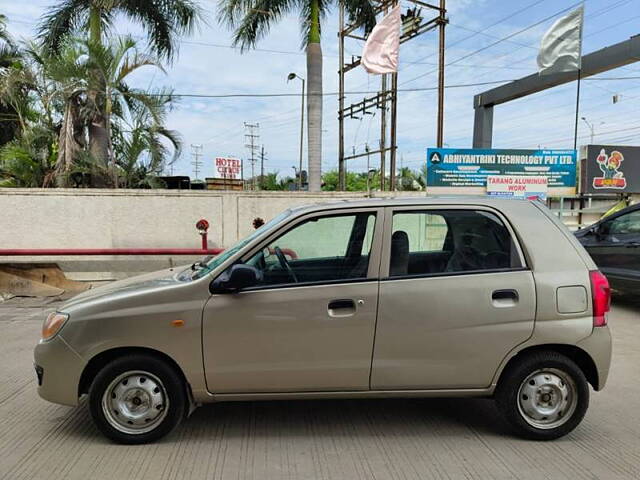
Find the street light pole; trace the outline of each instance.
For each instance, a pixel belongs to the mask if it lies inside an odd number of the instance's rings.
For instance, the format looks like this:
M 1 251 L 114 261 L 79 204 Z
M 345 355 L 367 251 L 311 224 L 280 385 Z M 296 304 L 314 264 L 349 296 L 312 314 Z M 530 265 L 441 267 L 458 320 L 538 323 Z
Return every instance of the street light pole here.
M 593 146 L 594 143 L 595 131 L 595 124 L 590 123 L 586 118 L 587 117 L 581 117 L 581 118 L 589 128 L 591 133 L 590 138 L 590 142 Z M 602 125 L 606 122 L 602 121 L 598 125 Z
M 594 125 L 587 121 L 586 117 L 580 117 L 589 128 L 591 133 L 590 140 L 590 144 L 593 144 L 594 140 Z
M 287 80 L 288 82 L 296 78 L 298 78 L 302 83 L 301 108 L 300 138 L 299 153 L 299 160 L 298 183 L 298 190 L 301 191 L 302 189 L 302 179 L 303 157 L 303 149 L 304 127 L 304 116 L 305 94 L 305 79 L 301 77 L 294 73 L 290 73 Z

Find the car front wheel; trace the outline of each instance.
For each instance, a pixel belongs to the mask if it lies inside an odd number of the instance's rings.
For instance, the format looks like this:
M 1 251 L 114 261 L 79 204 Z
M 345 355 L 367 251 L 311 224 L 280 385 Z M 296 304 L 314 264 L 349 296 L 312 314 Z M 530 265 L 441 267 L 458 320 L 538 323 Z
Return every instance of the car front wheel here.
M 516 361 L 502 376 L 495 395 L 498 407 L 507 422 L 516 434 L 525 438 L 537 440 L 552 440 L 565 435 L 573 430 L 583 419 L 589 404 L 589 390 L 588 383 L 582 371 L 570 358 L 552 351 L 532 353 Z
M 170 365 L 154 357 L 145 355 L 128 355 L 111 361 L 100 371 L 93 381 L 89 394 L 90 410 L 95 423 L 105 436 L 118 443 L 133 444 L 147 443 L 159 439 L 173 430 L 184 417 L 187 407 L 187 399 L 183 380 Z

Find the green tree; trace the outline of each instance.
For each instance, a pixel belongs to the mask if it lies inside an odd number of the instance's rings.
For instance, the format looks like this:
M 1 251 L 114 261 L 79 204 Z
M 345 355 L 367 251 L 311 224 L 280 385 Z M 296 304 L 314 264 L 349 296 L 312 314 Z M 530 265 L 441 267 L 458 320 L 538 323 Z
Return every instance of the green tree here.
M 169 91 L 163 94 L 159 93 L 143 105 L 139 104 L 132 106 L 131 119 L 127 124 L 128 130 L 118 129 L 117 134 L 118 141 L 114 142 L 119 173 L 119 182 L 123 188 L 156 188 L 164 186 L 157 178 L 169 163 L 173 163 L 179 156 L 182 150 L 182 141 L 180 135 L 175 131 L 167 129 L 163 124 L 166 110 L 173 100 Z M 172 147 L 173 153 L 167 147 L 167 143 Z
M 404 167 L 399 170 L 396 178 L 396 182 L 398 190 L 409 191 L 415 191 L 422 190 L 423 187 L 419 181 L 420 174 L 415 172 L 408 167 Z
M 126 82 L 128 74 L 144 66 L 159 66 L 153 57 L 139 53 L 132 39 L 125 37 L 111 41 L 108 47 L 94 46 L 88 41 L 68 40 L 58 54 L 31 44 L 21 51 L 22 61 L 0 71 L 0 103 L 12 106 L 21 125 L 18 135 L 0 150 L 0 181 L 7 186 L 111 186 L 118 178 L 127 187 L 151 186 L 154 177 L 179 153 L 181 145 L 179 134 L 165 128 L 166 114 L 174 100 L 169 91 L 147 91 L 130 88 Z M 96 159 L 92 153 L 89 137 L 97 111 L 109 112 L 104 125 L 110 151 L 115 159 L 112 164 Z M 103 109 L 95 101 L 102 101 L 109 108 Z
M 110 41 L 107 46 L 83 40 L 70 40 L 59 52 L 43 59 L 48 76 L 60 85 L 60 93 L 63 97 L 64 111 L 59 140 L 60 148 L 56 167 L 57 173 L 63 184 L 68 182 L 64 179 L 74 170 L 79 151 L 87 151 L 94 162 L 96 179 L 102 178 L 107 186 L 117 184 L 118 172 L 113 144 L 112 131 L 114 124 L 125 119 L 133 112 L 139 116 L 141 109 L 146 109 L 157 125 L 161 125 L 161 112 L 166 106 L 155 98 L 158 94 L 131 88 L 126 83 L 128 76 L 146 65 L 163 69 L 155 58 L 139 51 L 134 40 L 126 35 Z M 102 174 L 110 170 L 111 180 Z
M 0 14 L 0 84 L 2 89 L 7 86 L 7 80 L 13 71 L 21 68 L 21 54 L 14 40 L 6 28 L 6 16 Z M 12 98 L 10 102 L 4 94 L 0 98 L 0 145 L 3 145 L 15 137 L 19 131 L 21 126 L 19 117 L 14 105 L 12 103 L 16 101 L 16 98 Z M 24 91 L 13 91 L 20 97 L 24 97 Z M 19 103 L 23 103 L 24 99 L 23 100 Z
M 189 0 L 62 0 L 42 17 L 38 27 L 38 35 L 43 45 L 55 52 L 60 50 L 67 38 L 88 32 L 88 39 L 94 44 L 101 44 L 105 32 L 111 28 L 117 15 L 121 15 L 141 26 L 146 30 L 151 47 L 159 58 L 171 60 L 176 55 L 178 36 L 192 32 L 203 15 L 197 3 Z
M 38 61 L 38 55 L 31 44 L 22 49 L 15 45 L 14 61 L 0 69 L 0 105 L 7 117 L 0 118 L 0 125 L 15 124 L 12 136 L 7 140 L 0 150 L 0 184 L 4 186 L 41 187 L 51 183 L 54 175 L 53 170 L 57 153 L 56 125 L 55 118 L 57 86 L 45 77 Z
M 53 179 L 56 156 L 56 150 L 55 133 L 50 129 L 42 125 L 36 125 L 25 130 L 20 137 L 9 142 L 0 149 L 0 187 L 40 187 L 50 185 Z
M 110 126 L 109 119 L 111 112 L 109 89 L 117 78 L 111 77 L 103 79 L 100 75 L 106 71 L 117 73 L 112 64 L 106 66 L 105 62 L 117 61 L 116 54 L 125 52 L 109 52 L 110 46 L 103 43 L 105 34 L 113 24 L 116 17 L 122 15 L 142 26 L 146 30 L 150 46 L 159 59 L 172 60 L 176 54 L 178 37 L 193 30 L 202 16 L 200 8 L 196 3 L 190 0 L 64 0 L 52 8 L 42 18 L 38 28 L 38 36 L 43 46 L 55 54 L 62 51 L 69 39 L 88 31 L 86 42 L 88 46 L 89 64 L 93 69 L 86 71 L 90 89 L 85 93 L 93 111 L 88 134 L 89 147 L 92 155 L 100 164 L 109 164 L 111 169 L 116 170 L 110 142 Z M 73 98 L 68 105 L 69 110 L 75 108 Z M 109 53 L 113 53 L 114 58 L 110 58 Z
M 327 14 L 331 6 L 337 2 L 318 0 L 304 0 L 297 2 L 286 0 L 220 0 L 219 12 L 221 21 L 234 29 L 234 45 L 238 45 L 244 50 L 255 47 L 258 41 L 267 34 L 272 27 L 285 16 L 293 12 L 299 13 L 302 36 L 302 47 L 306 49 L 307 61 L 307 71 L 306 75 L 308 88 L 307 101 L 308 158 L 309 168 L 309 191 L 319 191 L 321 186 L 322 130 L 322 61 L 321 38 L 321 21 Z M 342 0 L 341 3 L 344 7 L 350 21 L 362 24 L 367 28 L 371 28 L 376 22 L 372 0 Z
M 366 172 L 358 172 L 348 171 L 346 174 L 346 191 L 367 191 L 367 176 Z M 325 191 L 339 191 L 339 176 L 337 170 L 332 170 L 324 173 L 322 177 L 323 189 Z M 371 189 L 374 190 L 374 186 L 379 185 L 374 182 L 374 177 L 372 174 L 370 183 Z

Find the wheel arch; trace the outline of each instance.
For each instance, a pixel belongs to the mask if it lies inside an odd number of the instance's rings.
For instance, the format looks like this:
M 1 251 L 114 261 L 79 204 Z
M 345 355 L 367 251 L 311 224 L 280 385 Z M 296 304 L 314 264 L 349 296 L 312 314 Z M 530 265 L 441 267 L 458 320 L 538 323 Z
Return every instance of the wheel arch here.
M 192 397 L 191 387 L 182 369 L 175 360 L 168 355 L 155 349 L 144 347 L 116 347 L 101 352 L 92 357 L 85 366 L 80 378 L 78 386 L 78 397 L 89 392 L 92 381 L 101 369 L 111 361 L 125 355 L 138 354 L 151 356 L 168 364 L 181 378 L 185 387 L 188 397 L 192 402 Z
M 597 368 L 595 363 L 591 356 L 584 350 L 574 345 L 566 344 L 541 344 L 527 347 L 519 351 L 508 360 L 498 375 L 496 385 L 499 385 L 501 380 L 506 372 L 519 360 L 532 353 L 543 351 L 552 351 L 563 355 L 574 361 L 584 374 L 587 380 L 597 392 L 599 389 L 599 377 Z

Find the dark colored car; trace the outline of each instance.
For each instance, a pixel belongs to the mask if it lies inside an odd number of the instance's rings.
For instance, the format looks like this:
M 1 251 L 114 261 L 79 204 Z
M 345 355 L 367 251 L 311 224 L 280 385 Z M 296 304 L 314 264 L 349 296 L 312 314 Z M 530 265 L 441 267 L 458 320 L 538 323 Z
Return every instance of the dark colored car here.
M 592 225 L 576 232 L 576 236 L 589 253 L 602 272 L 606 275 L 613 288 L 626 293 L 634 293 L 640 291 L 640 203 L 622 210 L 604 218 Z

